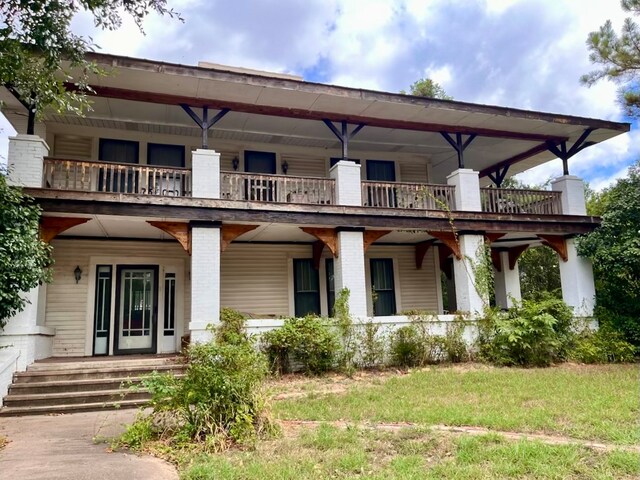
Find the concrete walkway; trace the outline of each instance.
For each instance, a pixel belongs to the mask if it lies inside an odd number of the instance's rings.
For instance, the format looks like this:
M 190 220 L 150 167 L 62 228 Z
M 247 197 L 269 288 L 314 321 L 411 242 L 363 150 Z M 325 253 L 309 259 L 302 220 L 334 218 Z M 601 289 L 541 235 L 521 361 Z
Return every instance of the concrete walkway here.
M 126 453 L 110 453 L 108 443 L 95 443 L 93 438 L 111 438 L 122 432 L 124 424 L 132 421 L 138 410 L 113 410 L 107 411 L 79 413 L 51 416 L 0 417 L 0 436 L 6 437 L 10 441 L 0 452 L 0 479 L 7 480 L 15 479 L 44 480 L 178 480 L 178 474 L 173 466 L 157 458 Z

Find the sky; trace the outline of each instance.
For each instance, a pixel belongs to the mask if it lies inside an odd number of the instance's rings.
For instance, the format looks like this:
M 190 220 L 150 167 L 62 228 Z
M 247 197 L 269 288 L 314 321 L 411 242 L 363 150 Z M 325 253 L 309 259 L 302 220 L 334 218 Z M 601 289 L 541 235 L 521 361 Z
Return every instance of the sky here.
M 102 52 L 187 64 L 202 61 L 302 75 L 306 80 L 353 87 L 397 92 L 422 77 L 431 77 L 457 100 L 628 122 L 616 100 L 618 85 L 605 81 L 590 88 L 579 84 L 579 77 L 593 69 L 585 42 L 588 34 L 610 19 L 618 32 L 625 16 L 617 0 L 221 0 L 168 0 L 168 5 L 180 13 L 184 21 L 153 15 L 145 19 L 143 35 L 131 20 L 125 21 L 119 30 L 107 32 L 95 28 L 90 15 L 82 14 L 73 19 L 72 28 L 75 33 L 91 36 Z M 592 188 L 600 190 L 626 174 L 628 166 L 640 156 L 640 134 L 633 124 L 631 132 L 582 151 L 570 160 L 570 172 L 588 181 Z M 561 174 L 561 160 L 555 160 L 519 175 L 520 179 L 532 185 Z M 0 155 L 6 155 L 6 136 L 12 132 L 5 126 L 0 143 Z

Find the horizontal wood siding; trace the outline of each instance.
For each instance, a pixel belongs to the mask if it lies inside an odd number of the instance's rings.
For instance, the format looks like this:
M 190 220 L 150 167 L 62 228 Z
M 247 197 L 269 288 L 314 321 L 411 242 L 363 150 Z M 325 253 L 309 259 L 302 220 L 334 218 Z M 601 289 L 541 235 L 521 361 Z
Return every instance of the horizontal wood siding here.
M 319 177 L 324 178 L 328 177 L 328 173 L 326 169 L 326 160 L 321 157 L 317 157 L 301 155 L 282 155 L 282 162 L 286 161 L 288 165 L 287 175 L 306 177 Z M 276 173 L 281 173 L 281 168 L 280 170 Z
M 411 162 L 405 161 L 399 161 L 400 171 L 400 177 L 399 181 L 403 182 L 418 183 L 428 183 L 427 165 L 426 162 L 420 163 Z
M 176 242 L 144 242 L 73 240 L 52 240 L 54 263 L 53 282 L 47 286 L 47 297 L 45 319 L 45 326 L 55 328 L 56 334 L 53 340 L 53 356 L 83 356 L 85 352 L 85 340 L 87 335 L 93 335 L 92 331 L 86 332 L 87 302 L 94 295 L 93 291 L 89 292 L 90 268 L 90 256 L 117 256 L 130 259 L 131 257 L 186 258 L 186 254 Z M 79 283 L 75 284 L 74 271 L 78 265 L 83 273 Z M 185 300 L 185 323 L 188 323 L 188 304 Z

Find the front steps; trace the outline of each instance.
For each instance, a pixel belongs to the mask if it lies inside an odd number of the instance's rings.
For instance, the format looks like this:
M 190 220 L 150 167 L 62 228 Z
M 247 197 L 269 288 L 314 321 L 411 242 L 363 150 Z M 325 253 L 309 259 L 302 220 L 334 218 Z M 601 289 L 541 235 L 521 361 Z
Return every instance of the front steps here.
M 107 357 L 99 359 L 49 359 L 31 364 L 25 372 L 15 373 L 8 395 L 3 400 L 4 407 L 0 409 L 0 415 L 10 416 L 21 415 L 67 413 L 82 411 L 102 410 L 106 408 L 130 408 L 144 405 L 150 396 L 145 390 L 133 391 L 127 389 L 128 384 L 138 384 L 143 376 L 153 371 L 164 372 L 180 375 L 185 369 L 178 356 L 138 356 L 136 357 Z

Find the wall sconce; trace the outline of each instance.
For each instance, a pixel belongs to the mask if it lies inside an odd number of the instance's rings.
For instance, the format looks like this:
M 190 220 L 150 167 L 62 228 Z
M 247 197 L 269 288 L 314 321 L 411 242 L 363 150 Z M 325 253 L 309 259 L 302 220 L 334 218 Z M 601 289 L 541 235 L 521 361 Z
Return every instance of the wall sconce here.
M 74 270 L 74 275 L 76 282 L 76 284 L 78 284 L 80 280 L 82 275 L 82 271 L 80 267 L 79 266 L 75 266 L 77 267 Z
M 281 163 L 281 167 L 282 173 L 286 175 L 288 170 L 288 164 L 286 160 L 285 160 Z
M 236 155 L 232 160 L 232 166 L 234 171 L 237 171 L 239 166 L 239 159 Z

